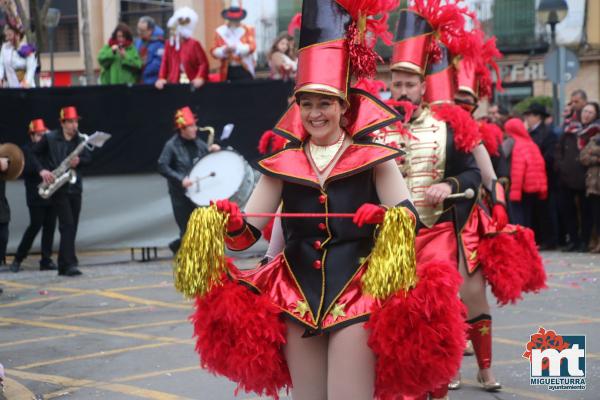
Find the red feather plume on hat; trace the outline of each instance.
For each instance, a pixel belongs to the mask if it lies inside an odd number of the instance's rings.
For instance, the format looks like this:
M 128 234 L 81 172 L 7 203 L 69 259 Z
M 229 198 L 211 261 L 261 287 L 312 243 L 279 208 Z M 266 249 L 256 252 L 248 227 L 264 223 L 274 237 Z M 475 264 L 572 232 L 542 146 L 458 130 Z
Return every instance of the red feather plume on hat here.
M 287 31 L 290 36 L 294 36 L 296 30 L 300 30 L 301 29 L 302 13 L 298 13 L 293 16 L 288 25 Z
M 376 75 L 377 62 L 383 60 L 373 49 L 379 37 L 387 44 L 391 44 L 392 39 L 392 35 L 389 31 L 388 21 L 389 17 L 388 13 L 399 6 L 399 0 L 336 0 L 336 2 L 348 12 L 354 21 L 349 28 L 347 34 L 347 42 L 354 75 L 358 78 L 370 78 Z M 372 35 L 369 39 L 367 36 L 367 31 Z
M 442 4 L 442 0 L 414 0 L 414 4 L 411 8 L 427 20 L 430 24 L 441 42 L 449 49 L 452 54 L 459 54 L 461 49 L 469 48 L 464 42 L 469 39 L 469 34 L 465 28 L 466 18 L 475 19 L 475 14 L 468 9 L 463 0 L 447 0 L 446 4 Z M 441 55 L 441 50 L 437 41 L 433 40 L 430 45 L 430 57 L 433 63 L 439 62 Z

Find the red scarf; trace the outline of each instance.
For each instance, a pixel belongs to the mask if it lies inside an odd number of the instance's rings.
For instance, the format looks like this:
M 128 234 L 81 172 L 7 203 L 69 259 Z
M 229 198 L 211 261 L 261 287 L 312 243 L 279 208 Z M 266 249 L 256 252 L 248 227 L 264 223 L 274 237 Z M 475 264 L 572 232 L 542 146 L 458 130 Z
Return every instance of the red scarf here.
M 112 39 L 109 39 L 108 45 L 111 47 L 115 45 L 125 48 L 127 48 L 132 45 L 132 41 L 130 40 L 125 40 L 125 41 L 121 46 L 117 41 L 117 40 L 110 38 Z

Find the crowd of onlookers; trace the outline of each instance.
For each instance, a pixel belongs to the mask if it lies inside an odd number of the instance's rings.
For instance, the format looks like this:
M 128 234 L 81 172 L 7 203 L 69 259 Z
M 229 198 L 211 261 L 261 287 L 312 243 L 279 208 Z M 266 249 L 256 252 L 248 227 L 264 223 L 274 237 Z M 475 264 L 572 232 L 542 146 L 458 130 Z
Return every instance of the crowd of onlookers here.
M 513 118 L 506 109 L 496 104 L 490 106 L 487 118 L 501 126 L 505 135 L 502 149 L 508 159 L 510 187 L 508 193 L 511 216 L 514 222 L 534 228 L 538 242 L 542 249 L 563 249 L 563 251 L 600 253 L 600 107 L 597 102 L 589 101 L 585 91 L 577 90 L 572 93 L 563 113 L 564 122 L 558 126 L 553 123 L 552 118 L 542 104 L 532 103 L 521 118 Z
M 167 83 L 181 83 L 179 69 L 194 65 L 193 76 L 187 76 L 188 81 L 198 87 L 209 79 L 208 59 L 202 44 L 193 38 L 193 25 L 188 22 L 189 16 L 176 17 L 179 12 L 190 12 L 193 21 L 194 11 L 186 7 L 177 11 L 169 22 L 166 35 L 164 30 L 149 16 L 142 16 L 137 23 L 137 38 L 127 24 L 119 23 L 112 33 L 107 43 L 102 47 L 97 56 L 100 67 L 99 83 L 104 85 L 119 84 L 146 84 L 155 85 L 160 89 Z M 38 68 L 38 63 L 35 46 L 27 45 L 23 28 L 15 25 L 6 24 L 3 31 L 4 40 L 0 55 L 0 87 L 25 88 L 35 87 L 35 75 Z M 235 43 L 228 43 L 223 50 L 218 43 L 220 37 L 218 29 L 215 35 L 215 45 L 210 48 L 210 55 L 230 69 L 210 76 L 211 81 L 246 79 L 254 79 L 255 47 L 253 43 L 244 48 L 245 43 L 238 49 Z M 294 37 L 286 32 L 282 32 L 274 41 L 267 55 L 270 78 L 280 80 L 294 79 L 297 67 L 297 58 L 295 54 Z M 226 22 L 222 30 L 223 36 L 235 37 L 239 40 L 236 30 L 243 29 L 242 40 L 248 35 L 248 41 L 254 41 L 253 28 L 242 24 L 239 20 L 229 18 L 224 14 Z M 237 61 L 239 69 L 237 74 L 231 68 Z M 187 23 L 179 24 L 178 19 L 182 19 Z M 173 64 L 173 71 L 168 71 Z M 194 78 L 200 79 L 194 82 Z

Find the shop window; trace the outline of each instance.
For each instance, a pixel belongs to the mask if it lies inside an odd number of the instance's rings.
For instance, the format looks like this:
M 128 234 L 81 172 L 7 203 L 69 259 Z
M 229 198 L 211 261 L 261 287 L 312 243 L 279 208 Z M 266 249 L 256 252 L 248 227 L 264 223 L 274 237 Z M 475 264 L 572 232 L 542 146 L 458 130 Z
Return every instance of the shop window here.
M 131 29 L 135 37 L 137 30 L 137 24 L 140 17 L 145 16 L 149 16 L 153 18 L 158 26 L 166 30 L 168 20 L 172 15 L 174 11 L 173 4 L 173 0 L 120 0 L 120 20 L 128 25 Z
M 496 91 L 494 97 L 494 102 L 503 106 L 510 111 L 516 104 L 525 99 L 533 96 L 533 86 L 531 82 L 526 83 L 504 84 L 502 92 Z
M 50 0 L 50 7 L 59 9 L 61 12 L 61 16 L 59 24 L 55 31 L 54 52 L 79 52 L 80 48 L 79 18 L 78 13 L 78 0 Z M 40 10 L 43 3 L 43 0 L 30 0 L 30 9 L 32 13 L 32 28 L 36 30 L 34 13 Z M 48 52 L 48 40 L 44 40 L 39 46 L 42 52 Z M 43 26 L 40 28 L 46 30 Z

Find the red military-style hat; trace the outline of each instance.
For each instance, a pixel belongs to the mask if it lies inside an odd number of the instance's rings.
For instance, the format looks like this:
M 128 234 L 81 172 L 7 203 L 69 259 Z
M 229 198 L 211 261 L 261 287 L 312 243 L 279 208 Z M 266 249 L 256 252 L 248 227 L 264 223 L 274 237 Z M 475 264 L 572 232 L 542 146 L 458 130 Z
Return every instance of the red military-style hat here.
M 426 83 L 426 91 L 424 97 L 424 101 L 431 105 L 450 104 L 454 102 L 454 98 L 456 91 L 455 73 L 450 53 L 447 47 L 440 44 L 441 56 L 438 61 L 429 65 L 425 79 Z
M 195 124 L 197 121 L 197 117 L 193 113 L 189 106 L 184 107 L 177 110 L 174 117 L 175 127 L 178 129 L 182 129 L 188 126 Z
M 392 55 L 390 60 L 392 71 L 403 71 L 424 76 L 426 71 L 429 58 L 429 50 L 430 44 L 433 39 L 434 30 L 428 20 L 414 10 L 404 9 L 400 11 L 392 49 Z
M 460 60 L 456 65 L 456 74 L 458 90 L 462 92 L 468 93 L 473 96 L 475 100 L 482 98 L 490 98 L 493 93 L 493 83 L 492 70 L 496 71 L 496 90 L 502 90 L 499 69 L 496 60 L 502 58 L 502 53 L 497 49 L 495 37 L 485 40 L 484 33 L 481 29 L 476 29 L 471 32 L 469 41 L 473 50 L 466 54 L 457 54 L 462 56 Z
M 65 106 L 67 107 L 63 107 L 60 111 L 60 121 L 69 120 L 77 120 L 82 118 L 78 115 L 77 110 L 74 106 Z
M 29 134 L 36 133 L 44 133 L 50 130 L 46 127 L 43 119 L 35 119 L 30 122 L 29 127 Z

